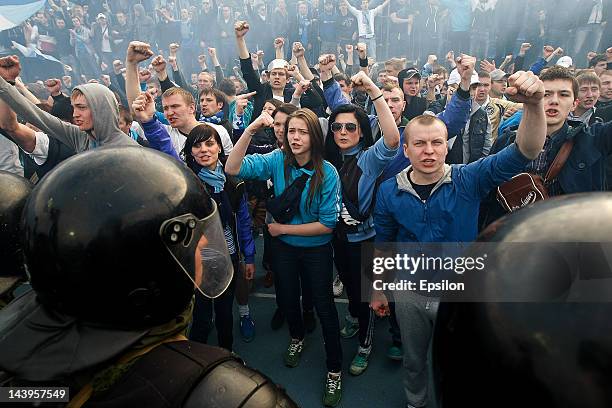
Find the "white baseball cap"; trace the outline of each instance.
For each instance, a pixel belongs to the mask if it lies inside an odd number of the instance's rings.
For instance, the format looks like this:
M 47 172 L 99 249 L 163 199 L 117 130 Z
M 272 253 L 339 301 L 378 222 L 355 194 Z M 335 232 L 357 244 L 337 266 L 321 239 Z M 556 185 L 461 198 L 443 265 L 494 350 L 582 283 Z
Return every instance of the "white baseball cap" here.
M 271 61 L 268 66 L 268 71 L 272 71 L 273 69 L 282 68 L 287 68 L 288 64 L 284 59 L 275 59 Z
M 456 68 L 450 73 L 447 83 L 449 85 L 460 84 L 461 82 L 461 77 Z M 477 83 L 479 83 L 479 78 L 477 72 L 473 72 L 473 73 L 470 80 L 470 85 Z
M 571 57 L 569 56 L 563 56 L 557 61 L 556 65 L 561 66 L 567 68 L 573 66 L 573 61 Z

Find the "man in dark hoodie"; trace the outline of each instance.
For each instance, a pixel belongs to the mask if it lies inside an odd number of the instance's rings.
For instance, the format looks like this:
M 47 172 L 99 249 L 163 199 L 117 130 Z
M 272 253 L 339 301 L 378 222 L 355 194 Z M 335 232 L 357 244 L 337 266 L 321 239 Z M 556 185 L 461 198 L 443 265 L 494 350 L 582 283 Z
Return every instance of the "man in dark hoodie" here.
M 71 97 L 71 102 L 74 110 L 73 115 L 73 124 L 66 123 L 39 108 L 31 103 L 12 86 L 21 69 L 18 57 L 13 55 L 8 57 L 0 58 L 0 98 L 19 116 L 42 131 L 48 137 L 54 137 L 64 144 L 72 148 L 77 153 L 105 145 L 119 146 L 124 145 L 138 145 L 135 141 L 125 135 L 118 126 L 119 114 L 117 101 L 113 93 L 107 87 L 96 83 L 82 85 L 74 88 Z
M 423 114 L 427 107 L 427 103 L 426 99 L 419 96 L 421 75 L 416 68 L 408 68 L 399 72 L 398 77 L 398 82 L 404 93 L 406 104 L 404 109 L 403 116 L 410 120 L 417 116 Z

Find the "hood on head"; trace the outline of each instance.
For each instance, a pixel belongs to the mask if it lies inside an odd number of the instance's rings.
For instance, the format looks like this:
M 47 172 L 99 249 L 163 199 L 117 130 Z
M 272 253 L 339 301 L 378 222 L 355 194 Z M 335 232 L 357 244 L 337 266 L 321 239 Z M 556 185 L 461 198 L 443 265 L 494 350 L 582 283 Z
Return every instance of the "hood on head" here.
M 123 133 L 119 127 L 119 116 L 118 103 L 115 96 L 112 91 L 103 85 L 94 83 L 90 83 L 74 87 L 83 93 L 92 112 L 94 129 L 97 145 L 134 145 L 138 143 Z

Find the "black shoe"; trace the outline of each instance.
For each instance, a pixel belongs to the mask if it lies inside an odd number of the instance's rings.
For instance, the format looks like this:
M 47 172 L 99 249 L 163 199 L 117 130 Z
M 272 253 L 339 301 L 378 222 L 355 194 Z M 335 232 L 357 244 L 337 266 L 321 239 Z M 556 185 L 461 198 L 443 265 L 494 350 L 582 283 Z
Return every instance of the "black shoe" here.
M 278 308 L 277 307 L 271 321 L 271 326 L 272 330 L 276 330 L 280 329 L 283 325 L 285 320 L 285 317 L 282 311 Z
M 311 333 L 315 330 L 316 326 L 316 322 L 315 315 L 313 310 L 308 311 L 304 309 L 303 316 L 304 326 L 305 330 L 309 333 Z

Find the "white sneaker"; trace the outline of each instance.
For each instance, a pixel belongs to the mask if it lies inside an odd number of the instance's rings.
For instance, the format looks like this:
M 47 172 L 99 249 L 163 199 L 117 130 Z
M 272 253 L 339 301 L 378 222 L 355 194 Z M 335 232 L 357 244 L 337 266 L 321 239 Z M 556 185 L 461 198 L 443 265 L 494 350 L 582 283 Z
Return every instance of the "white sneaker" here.
M 343 285 L 342 281 L 340 280 L 339 275 L 336 275 L 336 276 L 333 282 L 333 293 L 335 297 L 338 297 L 342 295 L 344 286 Z

